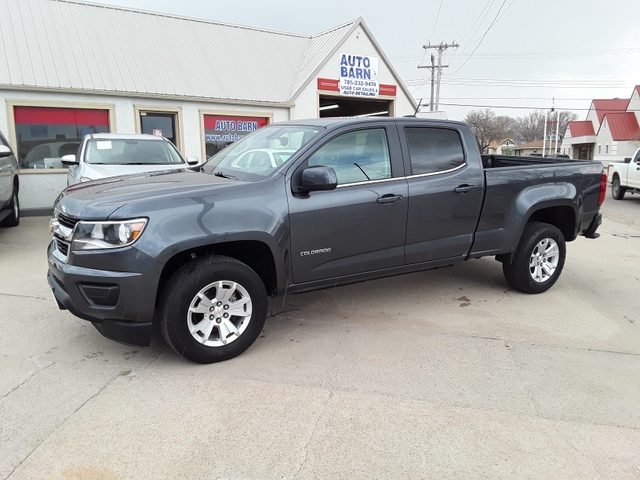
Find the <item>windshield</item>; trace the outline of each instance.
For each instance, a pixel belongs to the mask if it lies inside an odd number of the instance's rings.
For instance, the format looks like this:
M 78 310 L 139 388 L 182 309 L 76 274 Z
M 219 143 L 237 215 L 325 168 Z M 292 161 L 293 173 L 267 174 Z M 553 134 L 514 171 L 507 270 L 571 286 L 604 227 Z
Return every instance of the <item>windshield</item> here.
M 185 163 L 180 155 L 170 142 L 159 140 L 121 139 L 94 139 L 87 142 L 85 158 L 85 162 L 89 164 L 114 165 L 172 165 Z
M 214 156 L 210 158 L 204 168 L 205 173 L 213 173 L 217 175 L 244 180 L 258 180 L 269 175 L 279 166 L 283 164 L 300 149 L 319 133 L 323 128 L 314 126 L 280 125 L 276 124 L 264 127 L 257 131 L 230 145 Z

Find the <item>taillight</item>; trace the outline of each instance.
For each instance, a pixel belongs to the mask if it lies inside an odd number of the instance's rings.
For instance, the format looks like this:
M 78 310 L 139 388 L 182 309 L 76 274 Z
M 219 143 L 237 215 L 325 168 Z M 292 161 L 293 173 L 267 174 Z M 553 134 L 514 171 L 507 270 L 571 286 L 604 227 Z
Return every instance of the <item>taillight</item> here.
M 602 173 L 601 178 L 598 205 L 602 205 L 604 203 L 606 195 L 607 185 L 607 175 L 606 173 Z

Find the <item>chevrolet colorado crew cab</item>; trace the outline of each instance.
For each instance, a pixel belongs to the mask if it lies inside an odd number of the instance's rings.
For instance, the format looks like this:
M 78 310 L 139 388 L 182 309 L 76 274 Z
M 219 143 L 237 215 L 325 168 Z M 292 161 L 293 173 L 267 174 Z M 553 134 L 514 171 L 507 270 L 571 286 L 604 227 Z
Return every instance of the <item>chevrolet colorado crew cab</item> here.
M 149 346 L 153 322 L 155 318 L 168 344 L 179 354 L 199 364 L 231 359 L 246 350 L 258 337 L 266 320 L 268 295 L 300 292 L 450 265 L 489 255 L 502 262 L 506 281 L 515 289 L 529 293 L 543 293 L 557 281 L 565 261 L 566 244 L 580 235 L 595 239 L 607 184 L 601 163 L 501 156 L 481 156 L 471 130 L 465 123 L 411 118 L 351 118 L 284 122 L 266 126 L 224 149 L 206 163 L 201 172 L 155 172 L 88 182 L 66 188 L 55 202 L 50 228 L 53 237 L 48 249 L 48 281 L 59 307 L 93 323 L 104 336 L 126 344 Z
M 640 147 L 632 157 L 627 157 L 624 162 L 613 162 L 608 165 L 608 178 L 610 179 L 612 186 L 611 188 L 612 196 L 615 200 L 622 200 L 627 191 L 631 191 L 631 193 L 640 193 Z

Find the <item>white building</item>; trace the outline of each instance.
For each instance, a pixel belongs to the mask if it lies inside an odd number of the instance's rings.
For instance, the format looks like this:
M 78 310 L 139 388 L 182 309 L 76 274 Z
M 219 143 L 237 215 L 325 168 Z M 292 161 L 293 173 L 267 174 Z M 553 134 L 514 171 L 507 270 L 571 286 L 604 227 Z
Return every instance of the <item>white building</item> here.
M 640 146 L 640 85 L 635 87 L 629 99 L 617 99 L 593 100 L 590 109 L 587 114 L 586 120 L 569 122 L 566 133 L 561 149 L 561 153 L 569 155 L 572 159 L 579 159 L 600 161 L 606 165 L 610 162 L 623 161 L 625 157 L 630 157 Z
M 24 213 L 49 213 L 56 196 L 66 185 L 66 170 L 61 167 L 60 156 L 74 152 L 83 135 L 93 132 L 152 133 L 169 137 L 183 154 L 207 158 L 232 141 L 270 122 L 316 117 L 370 115 L 400 116 L 415 113 L 416 104 L 362 18 L 312 36 L 302 35 L 68 0 L 1 0 L 0 11 L 0 91 L 0 130 L 6 134 L 20 161 L 20 201 Z

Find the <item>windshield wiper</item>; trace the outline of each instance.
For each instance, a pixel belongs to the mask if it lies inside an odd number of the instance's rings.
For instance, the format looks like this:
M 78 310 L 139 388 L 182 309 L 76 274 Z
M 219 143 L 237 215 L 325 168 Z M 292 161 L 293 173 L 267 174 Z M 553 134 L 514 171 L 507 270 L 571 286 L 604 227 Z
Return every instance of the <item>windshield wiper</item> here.
M 212 173 L 216 176 L 224 178 L 237 180 L 237 177 L 236 177 L 232 175 L 226 174 L 220 171 L 216 171 Z

